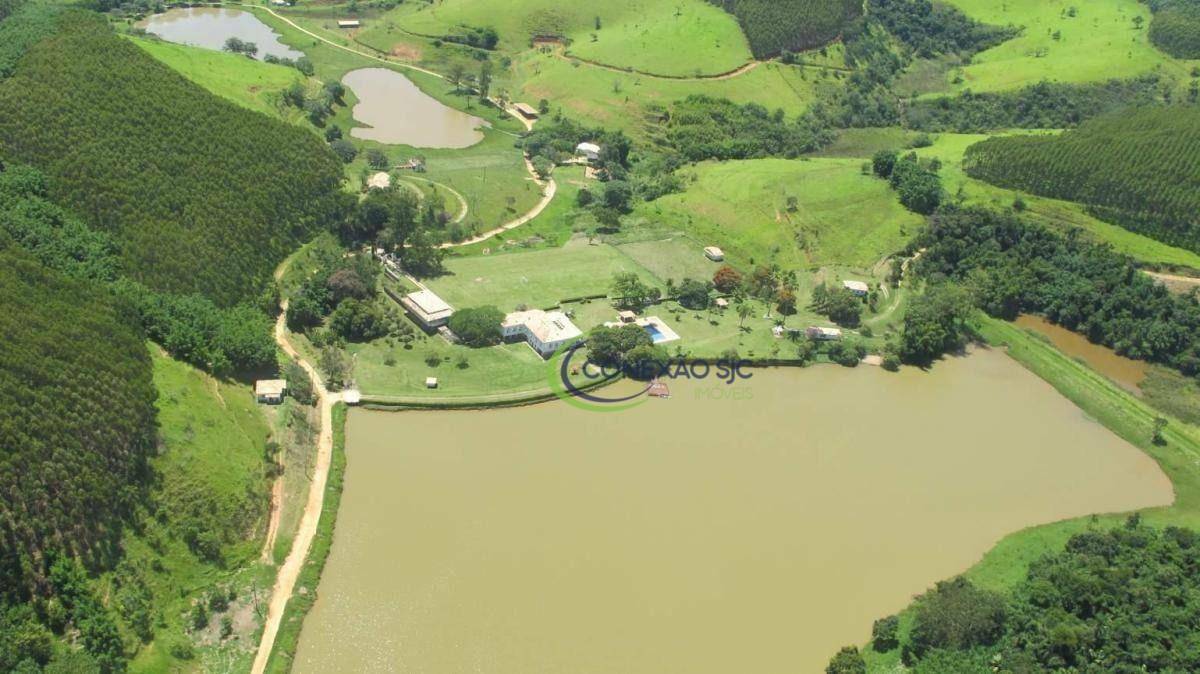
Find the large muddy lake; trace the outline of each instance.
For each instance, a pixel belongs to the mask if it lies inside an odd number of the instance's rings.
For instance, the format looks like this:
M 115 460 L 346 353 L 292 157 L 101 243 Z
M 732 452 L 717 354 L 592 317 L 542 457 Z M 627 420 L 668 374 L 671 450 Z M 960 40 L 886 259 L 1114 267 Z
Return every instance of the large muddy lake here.
M 1040 316 L 1026 314 L 1018 317 L 1015 321 L 1017 325 L 1040 334 L 1050 341 L 1056 348 L 1069 356 L 1081 360 L 1094 370 L 1105 376 L 1123 388 L 1135 394 L 1141 394 L 1139 386 L 1146 376 L 1149 366 L 1148 362 L 1131 359 L 1120 355 L 1108 347 L 1090 342 L 1085 336 L 1053 323 Z
M 487 125 L 484 120 L 445 105 L 422 91 L 404 75 L 386 68 L 362 68 L 347 73 L 342 81 L 358 99 L 352 111 L 354 119 L 365 126 L 353 128 L 350 135 L 387 144 L 401 144 L 424 148 L 463 148 L 473 145 L 484 138 L 480 128 Z
M 281 36 L 251 13 L 235 9 L 221 8 L 182 8 L 151 15 L 136 26 L 167 41 L 221 51 L 229 38 L 233 37 L 253 43 L 259 48 L 256 57 L 260 59 L 269 54 L 281 58 L 296 59 L 304 55 L 278 41 Z
M 866 642 L 873 620 L 896 611 L 936 581 L 964 571 L 1008 532 L 1058 519 L 1168 504 L 1174 496 L 1168 479 L 1150 458 L 1109 432 L 1001 352 L 984 350 L 940 363 L 927 373 L 910 368 L 893 375 L 871 367 L 761 370 L 733 387 L 711 383 L 672 384 L 673 398 L 606 415 L 556 403 L 497 411 L 391 413 L 353 409 L 347 422 L 347 472 L 333 546 L 295 661 L 295 672 L 655 673 L 818 672 L 840 646 Z

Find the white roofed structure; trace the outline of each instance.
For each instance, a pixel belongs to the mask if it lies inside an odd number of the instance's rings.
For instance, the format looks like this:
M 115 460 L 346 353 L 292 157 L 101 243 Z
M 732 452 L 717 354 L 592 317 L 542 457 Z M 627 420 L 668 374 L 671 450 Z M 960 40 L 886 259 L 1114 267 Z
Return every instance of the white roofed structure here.
M 857 295 L 864 296 L 868 294 L 870 289 L 868 284 L 861 281 L 851 280 L 847 280 L 842 283 L 844 287 Z
M 588 142 L 580 142 L 576 148 L 576 154 L 584 156 L 590 161 L 594 161 L 599 159 L 601 150 L 600 146 L 594 143 Z
M 539 355 L 546 357 L 554 353 L 557 349 L 582 337 L 582 332 L 564 313 L 557 311 L 528 310 L 509 313 L 500 327 L 504 338 L 523 338 Z
M 433 329 L 446 324 L 454 312 L 453 308 L 440 297 L 428 289 L 424 289 L 411 293 L 402 298 L 401 303 L 416 320 L 428 329 Z
M 367 184 L 369 189 L 387 189 L 391 186 L 392 180 L 389 173 L 380 171 L 369 177 Z

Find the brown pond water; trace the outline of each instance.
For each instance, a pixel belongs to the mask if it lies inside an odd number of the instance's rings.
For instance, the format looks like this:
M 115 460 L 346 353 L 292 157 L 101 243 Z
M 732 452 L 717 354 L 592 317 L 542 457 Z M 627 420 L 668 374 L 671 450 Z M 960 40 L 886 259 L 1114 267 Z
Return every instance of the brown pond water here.
M 868 640 L 872 620 L 896 611 L 932 583 L 965 570 L 1004 535 L 1027 526 L 1090 513 L 1168 504 L 1174 496 L 1169 481 L 1151 459 L 1095 423 L 1046 384 L 997 351 L 940 362 L 932 371 L 889 374 L 873 367 L 759 371 L 729 400 L 725 386 L 672 384 L 673 397 L 614 414 L 589 413 L 558 403 L 499 411 L 391 413 L 353 410 L 347 426 L 348 468 L 334 542 L 314 608 L 305 622 L 294 669 L 297 674 L 328 672 L 705 674 L 819 672 L 837 647 Z
M 1034 331 L 1047 337 L 1056 348 L 1069 356 L 1080 359 L 1093 369 L 1132 393 L 1140 394 L 1139 384 L 1145 379 L 1149 367 L 1148 363 L 1118 355 L 1110 348 L 1090 342 L 1085 336 L 1052 323 L 1041 316 L 1031 315 L 1021 315 L 1014 321 L 1017 325 Z
M 421 91 L 413 82 L 401 74 L 387 68 L 363 68 L 346 73 L 342 81 L 359 99 L 352 111 L 354 119 L 368 128 L 356 127 L 350 131 L 353 136 L 388 144 L 401 144 L 426 148 L 463 148 L 473 145 L 483 139 L 483 134 L 478 128 L 487 124 L 484 120 L 447 106 Z
M 228 38 L 233 37 L 255 43 L 259 49 L 256 58 L 260 59 L 269 54 L 282 58 L 297 59 L 305 54 L 290 48 L 279 41 L 280 36 L 251 13 L 234 9 L 218 8 L 184 8 L 169 10 L 160 14 L 154 14 L 135 25 L 167 41 L 218 50 L 222 49 Z

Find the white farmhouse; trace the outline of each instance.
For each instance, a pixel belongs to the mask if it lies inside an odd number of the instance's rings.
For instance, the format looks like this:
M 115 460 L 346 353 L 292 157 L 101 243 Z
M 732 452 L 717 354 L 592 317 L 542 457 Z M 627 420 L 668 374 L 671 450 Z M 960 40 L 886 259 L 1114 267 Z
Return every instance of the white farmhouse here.
M 507 315 L 501 327 L 503 337 L 507 339 L 521 338 L 525 340 L 543 358 L 550 356 L 558 349 L 579 339 L 583 334 L 566 315 L 558 311 L 529 310 L 514 312 Z
M 580 142 L 576 148 L 576 154 L 585 158 L 590 162 L 599 161 L 601 149 L 599 145 L 589 142 Z
M 847 280 L 843 282 L 843 286 L 858 296 L 865 296 L 869 294 L 869 287 L 867 283 L 861 281 L 851 280 Z
M 446 324 L 454 312 L 453 308 L 440 297 L 428 289 L 424 289 L 404 296 L 401 300 L 402 305 L 414 319 L 418 321 L 426 330 L 433 330 Z

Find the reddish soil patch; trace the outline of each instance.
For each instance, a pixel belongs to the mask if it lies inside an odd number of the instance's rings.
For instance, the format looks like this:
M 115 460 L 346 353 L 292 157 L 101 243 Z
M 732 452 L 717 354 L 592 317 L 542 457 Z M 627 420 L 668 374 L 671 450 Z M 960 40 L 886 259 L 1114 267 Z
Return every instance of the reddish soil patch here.
M 420 60 L 423 52 L 416 45 L 405 43 L 396 43 L 391 48 L 389 54 L 394 57 L 415 62 Z

